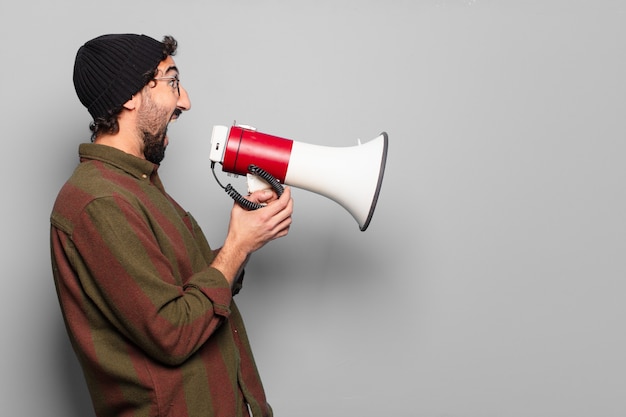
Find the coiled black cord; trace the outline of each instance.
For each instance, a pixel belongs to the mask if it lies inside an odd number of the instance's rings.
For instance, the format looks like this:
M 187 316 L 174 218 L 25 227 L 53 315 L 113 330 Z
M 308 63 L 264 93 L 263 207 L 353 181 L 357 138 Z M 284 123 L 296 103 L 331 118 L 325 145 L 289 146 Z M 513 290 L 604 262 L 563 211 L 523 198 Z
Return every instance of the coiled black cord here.
M 224 187 L 218 179 L 214 167 L 216 162 L 211 162 L 211 168 L 214 176 L 217 182 L 236 203 L 248 210 L 256 210 L 265 206 L 266 205 L 253 202 L 247 199 L 234 189 L 231 183 Z M 260 177 L 270 184 L 280 198 L 284 190 L 279 181 L 268 172 L 255 165 L 251 164 L 248 168 L 248 171 L 252 174 Z

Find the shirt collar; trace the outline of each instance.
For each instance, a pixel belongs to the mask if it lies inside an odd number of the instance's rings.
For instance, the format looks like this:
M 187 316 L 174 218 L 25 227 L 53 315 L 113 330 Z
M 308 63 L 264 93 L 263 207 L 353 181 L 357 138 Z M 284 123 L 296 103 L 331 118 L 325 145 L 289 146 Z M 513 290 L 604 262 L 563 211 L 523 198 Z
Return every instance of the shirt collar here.
M 79 145 L 79 154 L 81 161 L 86 160 L 98 160 L 114 166 L 125 171 L 135 177 L 145 179 L 150 178 L 152 174 L 157 172 L 158 165 L 146 160 L 129 154 L 116 148 L 110 146 L 91 143 L 83 143 Z

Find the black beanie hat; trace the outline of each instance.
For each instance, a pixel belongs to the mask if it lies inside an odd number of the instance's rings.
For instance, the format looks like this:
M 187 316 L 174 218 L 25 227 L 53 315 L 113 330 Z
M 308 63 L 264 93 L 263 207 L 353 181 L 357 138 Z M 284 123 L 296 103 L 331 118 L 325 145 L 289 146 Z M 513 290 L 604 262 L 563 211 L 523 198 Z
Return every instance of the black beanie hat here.
M 97 37 L 87 42 L 78 50 L 75 61 L 73 79 L 76 92 L 81 102 L 87 109 L 94 119 L 105 116 L 108 111 L 119 108 L 146 84 L 144 74 L 157 68 L 158 64 L 163 60 L 163 43 L 145 35 L 129 34 L 110 34 Z

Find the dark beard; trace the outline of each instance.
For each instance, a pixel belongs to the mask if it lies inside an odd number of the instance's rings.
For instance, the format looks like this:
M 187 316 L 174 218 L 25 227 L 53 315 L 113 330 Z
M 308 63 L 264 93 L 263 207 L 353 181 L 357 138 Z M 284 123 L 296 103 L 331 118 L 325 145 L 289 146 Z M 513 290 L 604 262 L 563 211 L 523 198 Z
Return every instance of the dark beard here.
M 155 164 L 159 165 L 164 158 L 166 147 L 164 144 L 164 140 L 167 132 L 167 127 L 154 134 L 146 131 L 143 132 L 144 148 L 144 155 L 147 160 Z

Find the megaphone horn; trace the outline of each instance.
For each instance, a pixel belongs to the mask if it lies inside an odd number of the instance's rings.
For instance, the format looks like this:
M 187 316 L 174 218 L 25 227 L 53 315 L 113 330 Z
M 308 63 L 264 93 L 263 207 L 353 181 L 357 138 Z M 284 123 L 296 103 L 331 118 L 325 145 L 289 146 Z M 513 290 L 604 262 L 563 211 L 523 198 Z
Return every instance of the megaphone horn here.
M 372 219 L 382 184 L 387 156 L 388 140 L 387 133 L 383 132 L 376 138 L 366 143 L 348 147 L 331 147 L 309 144 L 258 132 L 255 128 L 244 125 L 236 125 L 229 127 L 217 125 L 213 127 L 211 142 L 210 160 L 213 164 L 220 163 L 224 172 L 240 175 L 248 175 L 249 192 L 268 186 L 262 179 L 263 186 L 254 185 L 254 180 L 250 179 L 249 166 L 257 166 L 281 183 L 317 193 L 333 200 L 345 208 L 357 222 L 361 231 L 365 231 Z

